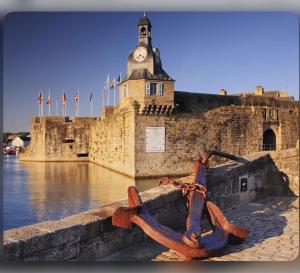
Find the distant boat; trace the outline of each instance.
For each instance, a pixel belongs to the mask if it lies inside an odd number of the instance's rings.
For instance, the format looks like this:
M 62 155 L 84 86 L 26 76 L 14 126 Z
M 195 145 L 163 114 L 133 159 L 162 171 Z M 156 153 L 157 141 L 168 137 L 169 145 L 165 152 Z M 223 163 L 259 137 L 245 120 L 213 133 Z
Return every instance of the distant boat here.
M 13 147 L 5 147 L 3 150 L 3 155 L 15 155 L 16 153 L 16 149 Z

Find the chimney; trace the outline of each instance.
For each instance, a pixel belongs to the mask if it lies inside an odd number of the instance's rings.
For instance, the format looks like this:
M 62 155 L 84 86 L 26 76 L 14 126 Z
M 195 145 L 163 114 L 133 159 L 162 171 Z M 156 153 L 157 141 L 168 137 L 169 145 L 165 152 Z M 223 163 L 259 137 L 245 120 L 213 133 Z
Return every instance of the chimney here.
M 260 96 L 264 94 L 264 88 L 261 86 L 257 86 L 255 90 L 255 95 L 259 95 Z
M 219 92 L 219 95 L 227 95 L 227 91 L 223 89 L 222 88 Z

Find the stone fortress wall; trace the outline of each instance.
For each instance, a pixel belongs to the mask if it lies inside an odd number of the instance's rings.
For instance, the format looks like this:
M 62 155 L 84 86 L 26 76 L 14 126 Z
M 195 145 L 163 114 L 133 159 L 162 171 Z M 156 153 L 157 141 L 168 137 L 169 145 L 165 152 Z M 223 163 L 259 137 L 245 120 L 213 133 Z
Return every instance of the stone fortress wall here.
M 268 97 L 246 96 L 248 97 L 210 95 L 181 92 L 175 92 L 175 101 L 177 105 L 177 113 L 169 116 L 141 115 L 136 116 L 135 146 L 136 176 L 142 176 L 185 175 L 190 173 L 191 167 L 201 148 L 206 147 L 210 149 L 215 147 L 220 150 L 229 152 L 238 155 L 244 155 L 263 150 L 263 134 L 270 127 L 276 135 L 276 149 L 280 150 L 295 147 L 299 133 L 298 124 L 299 116 L 298 103 L 294 101 L 276 99 Z M 146 153 L 146 127 L 166 127 L 165 152 L 161 153 Z M 270 113 L 274 114 L 271 118 Z
M 299 111 L 297 102 L 289 100 L 277 99 L 270 97 L 247 96 L 243 97 L 237 96 L 226 96 L 190 93 L 184 92 L 175 92 L 175 100 L 177 107 L 173 115 L 140 114 L 140 109 L 133 109 L 137 106 L 127 105 L 127 109 L 119 109 L 93 124 L 90 131 L 90 160 L 103 166 L 133 177 L 151 177 L 168 175 L 175 176 L 186 175 L 190 173 L 192 164 L 201 149 L 205 146 L 209 148 L 217 147 L 218 149 L 239 155 L 243 155 L 263 150 L 263 132 L 271 127 L 276 135 L 276 142 L 277 150 L 285 149 L 296 146 L 299 131 L 298 126 Z M 165 127 L 165 152 L 146 152 L 146 127 Z
M 33 118 L 31 126 L 31 144 L 20 157 L 23 160 L 62 161 L 87 160 L 132 177 L 179 176 L 189 174 L 193 163 L 202 148 L 215 148 L 238 155 L 243 155 L 263 150 L 263 134 L 268 129 L 272 129 L 276 136 L 276 150 L 280 150 L 295 147 L 299 133 L 299 128 L 298 124 L 299 114 L 298 102 L 292 100 L 263 96 L 247 95 L 243 96 L 215 95 L 180 92 L 175 92 L 175 110 L 171 115 L 151 113 L 143 114 L 135 103 L 127 104 L 118 107 L 105 107 L 101 119 L 91 118 L 75 118 L 71 121 L 64 117 L 55 117 Z M 165 152 L 146 152 L 146 127 L 165 127 Z
M 88 161 L 89 129 L 92 123 L 93 123 L 98 119 L 94 118 L 78 117 L 71 119 L 68 117 L 55 116 L 51 117 L 32 117 L 30 132 L 31 136 L 31 140 L 30 144 L 23 153 L 20 153 L 20 160 L 27 161 Z
M 133 177 L 135 176 L 135 156 L 134 152 L 135 142 L 134 136 L 135 124 L 135 116 L 133 108 L 121 109 L 104 109 L 112 111 L 106 111 L 102 114 L 104 118 L 96 122 L 90 127 L 89 160 L 92 162 L 113 170 L 127 175 Z

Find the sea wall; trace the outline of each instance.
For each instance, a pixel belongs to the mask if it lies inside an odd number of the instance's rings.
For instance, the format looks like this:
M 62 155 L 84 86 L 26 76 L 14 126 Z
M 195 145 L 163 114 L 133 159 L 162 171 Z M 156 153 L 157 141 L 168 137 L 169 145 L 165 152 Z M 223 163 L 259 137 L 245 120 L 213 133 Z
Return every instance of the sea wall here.
M 90 161 L 105 167 L 132 177 L 135 177 L 135 160 L 134 147 L 135 143 L 134 132 L 136 125 L 135 120 L 134 107 L 120 109 L 111 112 L 105 111 L 104 118 L 93 124 L 90 129 L 89 156 Z
M 69 117 L 55 116 L 49 117 L 33 117 L 31 124 L 31 128 L 30 132 L 31 138 L 30 145 L 25 149 L 23 153 L 20 153 L 20 160 L 27 161 L 88 161 L 89 149 L 89 129 L 92 123 L 94 123 L 97 119 L 95 118 L 81 117 L 77 117 L 70 119 Z
M 127 206 L 127 199 L 92 210 L 68 217 L 58 221 L 49 221 L 33 225 L 9 230 L 4 232 L 4 254 L 7 259 L 21 261 L 67 261 L 71 260 L 82 261 L 93 261 L 110 254 L 148 239 L 140 228 L 135 226 L 131 229 L 123 229 L 112 227 L 111 218 L 117 208 L 121 206 Z M 229 162 L 220 166 L 211 169 L 209 173 L 209 180 L 208 195 L 219 204 L 223 210 L 235 207 L 242 203 L 251 202 L 267 195 L 282 195 L 286 193 L 287 186 L 273 160 L 268 154 L 263 156 L 247 156 L 245 164 Z M 180 190 L 175 189 L 170 185 L 153 188 L 141 193 L 141 197 L 145 205 L 153 216 L 162 224 L 179 231 L 184 228 L 187 211 L 184 199 Z M 186 182 L 193 180 L 193 175 L 179 179 Z
M 238 155 L 245 155 L 265 149 L 264 133 L 271 130 L 275 136 L 274 145 L 277 151 L 295 147 L 299 133 L 299 103 L 292 100 L 260 96 L 225 96 L 179 92 L 175 92 L 175 108 L 173 114 L 143 114 L 135 103 L 122 104 L 115 107 L 104 107 L 101 118 L 75 118 L 71 120 L 64 117 L 34 117 L 31 124 L 31 143 L 20 156 L 20 160 L 51 161 L 90 161 L 105 167 L 132 177 L 155 177 L 167 175 L 174 176 L 180 176 L 189 174 L 194 160 L 197 158 L 199 152 L 205 148 L 215 148 Z M 164 135 L 159 144 L 164 149 L 152 150 L 146 149 L 147 143 L 155 146 L 157 139 L 153 135 L 147 138 L 147 130 L 152 127 L 153 129 L 160 128 L 164 130 Z M 216 160 L 211 164 L 219 164 L 224 161 Z

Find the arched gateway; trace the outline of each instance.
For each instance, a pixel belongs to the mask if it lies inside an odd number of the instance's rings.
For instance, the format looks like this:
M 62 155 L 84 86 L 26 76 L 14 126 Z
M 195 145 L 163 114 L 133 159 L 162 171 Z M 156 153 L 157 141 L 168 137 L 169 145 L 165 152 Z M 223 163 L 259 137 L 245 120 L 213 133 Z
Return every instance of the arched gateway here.
M 268 129 L 264 132 L 263 137 L 263 150 L 265 151 L 272 150 L 276 150 L 276 135 L 272 129 Z

